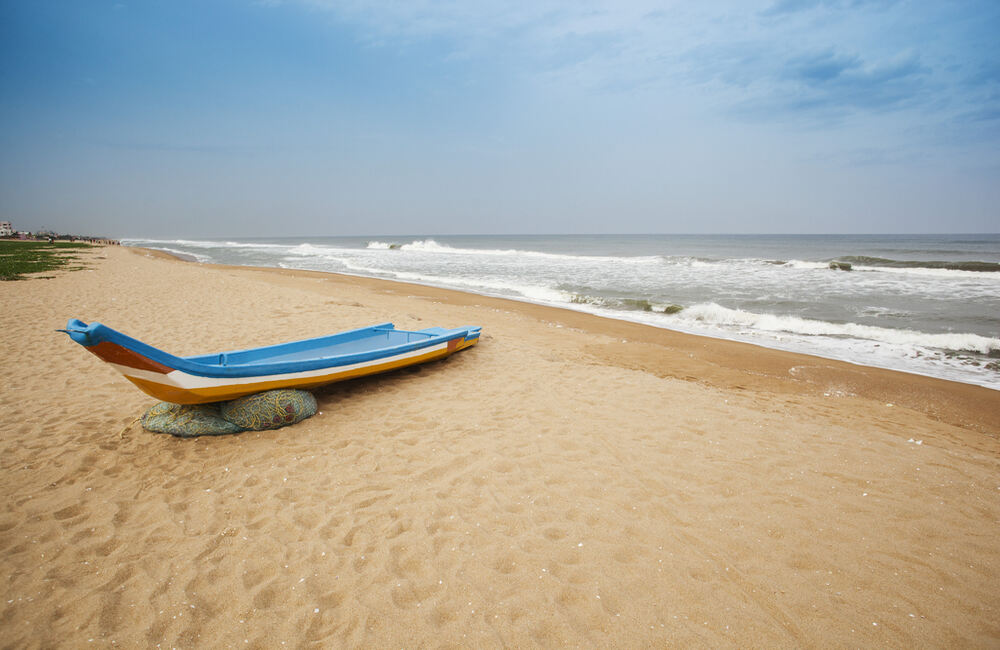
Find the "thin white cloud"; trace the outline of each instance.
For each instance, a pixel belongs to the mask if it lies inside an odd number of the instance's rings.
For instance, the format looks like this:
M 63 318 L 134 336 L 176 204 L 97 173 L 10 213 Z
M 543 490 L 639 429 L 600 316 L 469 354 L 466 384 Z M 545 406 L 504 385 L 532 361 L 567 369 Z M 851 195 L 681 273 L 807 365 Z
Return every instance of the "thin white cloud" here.
M 976 36 L 998 22 L 999 12 L 987 2 L 967 1 L 944 9 L 931 2 L 902 3 L 895 0 L 759 0 L 755 2 L 698 3 L 662 1 L 613 2 L 607 1 L 510 3 L 493 0 L 471 3 L 462 1 L 374 3 L 333 0 L 300 0 L 309 7 L 355 27 L 362 42 L 371 47 L 418 48 L 432 44 L 440 57 L 476 63 L 486 62 L 510 76 L 548 89 L 568 88 L 576 92 L 627 94 L 635 92 L 673 97 L 695 95 L 726 115 L 766 121 L 820 124 L 890 112 L 924 113 L 923 122 L 940 123 L 964 114 L 967 122 L 990 121 L 999 106 L 995 79 L 975 87 L 971 80 L 989 67 L 990 51 L 976 51 Z M 977 11 L 986 25 L 976 24 Z

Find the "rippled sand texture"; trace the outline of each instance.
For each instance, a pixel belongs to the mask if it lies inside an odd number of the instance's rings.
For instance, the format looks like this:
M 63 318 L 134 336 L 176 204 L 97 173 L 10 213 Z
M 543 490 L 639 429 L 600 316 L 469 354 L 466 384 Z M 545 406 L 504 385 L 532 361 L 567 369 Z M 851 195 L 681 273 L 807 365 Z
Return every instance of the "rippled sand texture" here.
M 94 255 L 88 271 L 62 272 L 55 279 L 0 283 L 0 413 L 0 551 L 3 563 L 0 644 L 10 648 L 97 645 L 128 647 L 715 647 L 738 646 L 996 647 L 1000 642 L 1000 456 L 997 392 L 710 340 L 673 335 L 578 314 L 404 285 L 330 276 L 198 266 L 109 247 Z M 172 352 L 190 354 L 268 344 L 391 320 L 401 327 L 483 325 L 481 344 L 436 364 L 318 390 L 320 414 L 290 429 L 189 441 L 124 427 L 154 402 L 56 330 L 70 317 L 97 320 Z

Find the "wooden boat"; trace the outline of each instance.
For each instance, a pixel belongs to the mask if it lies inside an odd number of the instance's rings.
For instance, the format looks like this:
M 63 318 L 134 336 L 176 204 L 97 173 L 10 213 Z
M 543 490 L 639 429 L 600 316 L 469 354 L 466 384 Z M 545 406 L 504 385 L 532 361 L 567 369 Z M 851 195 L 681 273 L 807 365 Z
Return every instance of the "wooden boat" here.
M 115 368 L 142 390 L 157 399 L 180 404 L 193 404 L 229 400 L 242 396 L 276 388 L 311 388 L 338 381 L 387 371 L 443 358 L 478 343 L 481 327 L 449 329 L 434 327 L 418 331 L 397 330 L 391 322 L 322 337 L 251 349 L 187 357 L 174 356 L 98 323 L 87 324 L 77 319 L 71 319 L 64 330 L 72 339 Z

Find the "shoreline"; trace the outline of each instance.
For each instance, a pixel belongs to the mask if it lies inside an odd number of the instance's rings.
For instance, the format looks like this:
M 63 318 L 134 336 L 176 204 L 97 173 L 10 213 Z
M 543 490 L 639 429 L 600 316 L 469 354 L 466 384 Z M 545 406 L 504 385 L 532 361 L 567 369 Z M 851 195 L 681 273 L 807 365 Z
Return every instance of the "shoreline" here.
M 309 271 L 188 264 L 149 252 L 107 247 L 90 256 L 84 269 L 54 271 L 51 278 L 1 283 L 0 395 L 0 566 L 5 596 L 0 602 L 0 647 L 279 647 L 995 647 L 1000 640 L 999 442 L 995 391 L 663 330 L 564 310 L 428 287 Z M 318 414 L 284 429 L 188 439 L 147 432 L 133 424 L 155 401 L 57 330 L 71 317 L 98 321 L 179 356 L 268 345 L 389 321 L 404 329 L 482 325 L 481 343 L 440 361 L 317 388 Z
M 337 283 L 351 283 L 381 291 L 398 291 L 401 286 L 412 294 L 462 305 L 485 304 L 520 312 L 546 322 L 555 322 L 584 331 L 610 334 L 629 342 L 594 351 L 595 355 L 611 363 L 672 378 L 705 382 L 723 388 L 746 389 L 745 384 L 756 383 L 756 388 L 780 393 L 804 390 L 813 396 L 858 397 L 919 411 L 943 422 L 974 430 L 1000 439 L 1000 391 L 974 384 L 768 347 L 752 343 L 689 333 L 565 308 L 415 283 L 324 271 L 216 264 L 201 262 L 159 249 L 130 246 L 124 248 L 141 255 L 148 254 L 178 263 L 191 263 L 214 269 L 237 269 L 292 277 L 336 279 Z M 739 378 L 723 377 L 726 370 L 740 373 Z M 718 373 L 704 373 L 704 366 L 720 369 Z
M 713 236 L 688 242 L 666 236 L 643 238 L 610 235 L 592 240 L 569 237 L 459 237 L 399 236 L 379 241 L 361 237 L 265 238 L 231 241 L 195 240 L 129 241 L 125 243 L 188 253 L 202 261 L 227 264 L 302 268 L 404 281 L 563 308 L 705 336 L 988 387 L 1000 391 L 1000 345 L 993 316 L 999 273 L 940 270 L 934 259 L 993 259 L 985 247 L 952 235 L 895 250 L 880 236 L 849 236 L 828 241 L 814 235 L 795 245 L 796 238 L 763 236 L 760 243 L 746 247 L 731 237 Z M 858 262 L 869 259 L 885 266 L 858 266 L 858 273 L 835 272 L 825 260 L 838 256 Z

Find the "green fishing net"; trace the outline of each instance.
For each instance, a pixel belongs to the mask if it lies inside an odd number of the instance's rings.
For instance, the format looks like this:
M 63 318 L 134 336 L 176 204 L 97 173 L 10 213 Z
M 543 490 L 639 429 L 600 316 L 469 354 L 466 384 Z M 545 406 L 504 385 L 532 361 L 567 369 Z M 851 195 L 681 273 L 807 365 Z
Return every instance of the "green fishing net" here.
M 156 403 L 142 417 L 141 423 L 146 430 L 184 437 L 238 433 L 247 430 L 261 430 L 274 429 L 293 424 L 312 416 L 317 412 L 317 403 L 312 394 L 304 390 L 282 389 L 255 394 L 226 402 L 195 405 L 181 405 L 165 402 Z
M 221 404 L 220 412 L 224 419 L 245 429 L 260 430 L 273 429 L 293 424 L 312 416 L 317 412 L 317 402 L 309 391 L 284 389 L 268 391 L 247 396 Z
M 237 433 L 243 431 L 242 427 L 227 421 L 221 416 L 218 404 L 180 405 L 161 401 L 149 409 L 142 418 L 142 426 L 150 431 L 170 434 L 183 437 Z

